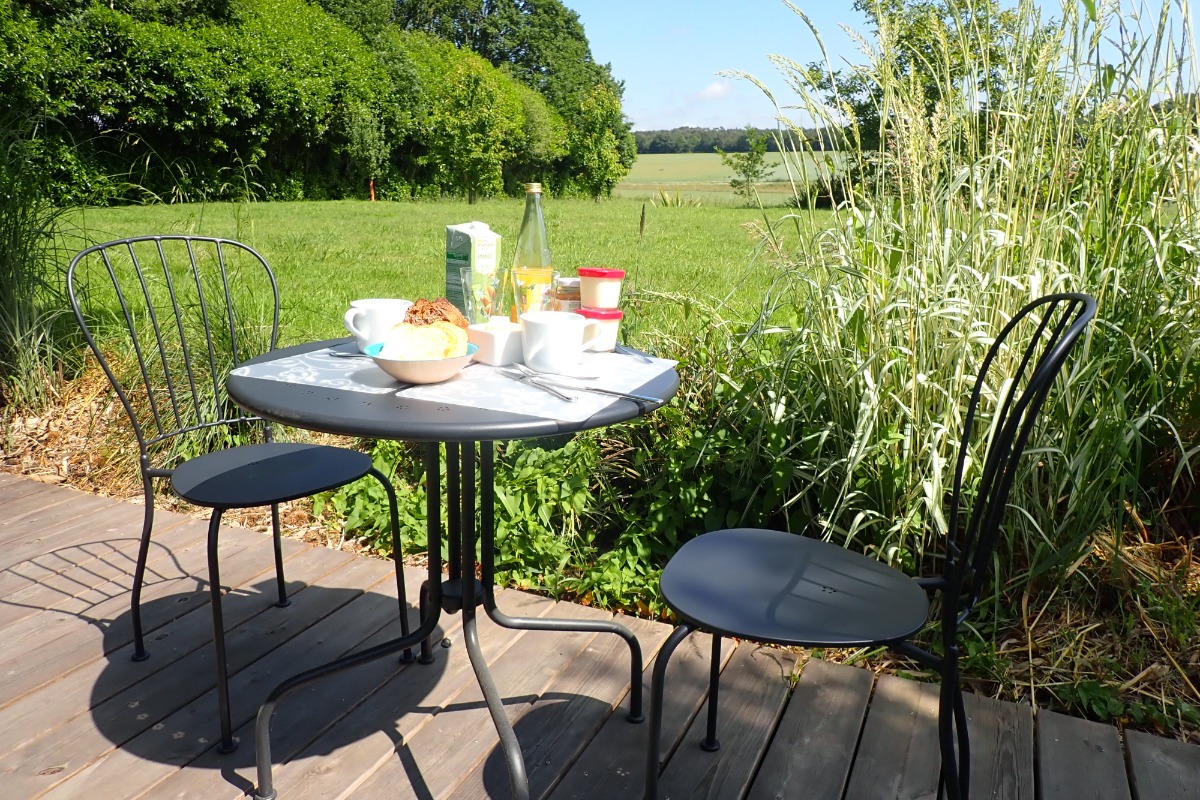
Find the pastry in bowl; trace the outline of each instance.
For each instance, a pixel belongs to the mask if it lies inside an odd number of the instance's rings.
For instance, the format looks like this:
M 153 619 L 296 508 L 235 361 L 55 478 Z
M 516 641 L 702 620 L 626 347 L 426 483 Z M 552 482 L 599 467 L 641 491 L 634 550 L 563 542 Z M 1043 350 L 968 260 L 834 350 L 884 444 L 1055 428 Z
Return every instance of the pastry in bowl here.
M 434 300 L 418 299 L 410 306 L 405 315 L 404 322 L 412 325 L 423 326 L 434 324 L 440 321 L 447 322 L 464 330 L 468 328 L 469 322 L 459 310 L 445 298 L 441 297 Z
M 457 374 L 469 362 L 477 347 L 468 343 L 465 325 L 461 326 L 434 301 L 419 300 L 412 307 L 419 310 L 413 321 L 405 321 L 394 326 L 385 336 L 382 342 L 370 345 L 365 351 L 377 365 L 391 376 L 403 382 L 425 384 L 445 381 Z M 453 306 L 446 303 L 450 311 L 462 317 Z
M 467 351 L 467 331 L 443 319 L 426 325 L 416 325 L 405 322 L 397 324 L 385 335 L 379 355 L 384 358 L 396 360 L 428 360 L 459 357 Z

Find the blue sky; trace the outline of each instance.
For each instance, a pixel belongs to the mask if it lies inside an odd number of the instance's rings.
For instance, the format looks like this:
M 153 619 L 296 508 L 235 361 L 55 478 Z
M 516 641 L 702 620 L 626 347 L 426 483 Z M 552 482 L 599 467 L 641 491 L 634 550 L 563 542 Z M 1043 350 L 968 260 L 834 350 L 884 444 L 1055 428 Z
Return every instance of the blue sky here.
M 747 124 L 773 128 L 775 114 L 772 105 L 755 86 L 743 80 L 718 76 L 718 71 L 738 70 L 755 75 L 778 94 L 787 95 L 783 79 L 767 57 L 775 53 L 804 64 L 820 59 L 815 39 L 800 18 L 778 0 L 563 0 L 563 4 L 579 14 L 596 61 L 611 64 L 615 77 L 625 83 L 624 108 L 636 131 L 685 126 L 740 128 Z M 857 48 L 838 26 L 843 23 L 866 34 L 865 17 L 852 9 L 849 0 L 825 0 L 819 3 L 797 0 L 795 4 L 811 17 L 830 52 L 854 58 Z
M 772 128 L 775 123 L 774 107 L 754 85 L 744 80 L 718 76 L 720 71 L 737 70 L 752 74 L 773 90 L 782 105 L 788 105 L 790 93 L 782 76 L 768 58 L 773 53 L 803 64 L 821 60 L 816 41 L 805 23 L 780 0 L 562 0 L 563 4 L 579 14 L 596 61 L 611 64 L 615 77 L 625 82 L 624 111 L 636 131 L 686 126 L 740 128 L 747 124 Z M 865 17 L 851 7 L 851 0 L 791 0 L 814 22 L 835 65 L 863 61 L 855 42 L 843 27 L 872 39 Z M 1059 17 L 1060 0 L 1047 0 L 1042 7 Z M 1172 0 L 1174 21 L 1179 19 L 1178 6 L 1195 0 Z M 1155 13 L 1163 0 L 1145 0 Z M 1122 6 L 1140 5 L 1142 0 L 1122 0 Z

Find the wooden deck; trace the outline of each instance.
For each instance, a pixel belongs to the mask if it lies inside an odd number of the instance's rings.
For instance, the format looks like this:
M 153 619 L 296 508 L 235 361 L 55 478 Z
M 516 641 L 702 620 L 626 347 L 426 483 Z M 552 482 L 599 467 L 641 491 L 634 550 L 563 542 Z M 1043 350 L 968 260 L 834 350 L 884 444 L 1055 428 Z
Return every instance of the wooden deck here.
M 127 598 L 142 508 L 5 474 L 0 479 L 0 798 L 87 798 L 91 800 L 138 798 L 241 798 L 254 785 L 252 720 L 261 698 L 284 677 L 396 634 L 395 584 L 388 563 L 286 540 L 287 574 L 295 602 L 285 610 L 273 607 L 269 538 L 262 534 L 231 528 L 221 540 L 222 578 L 233 587 L 225 602 L 234 722 L 243 745 L 233 755 L 219 756 L 213 747 L 218 728 L 204 569 L 206 523 L 163 512 L 159 518 L 144 601 L 150 660 L 132 663 Z M 789 653 L 746 645 L 728 647 L 722 682 L 722 748 L 716 754 L 700 750 L 708 644 L 696 635 L 676 652 L 668 680 L 663 798 L 929 798 L 936 793 L 935 687 L 811 659 L 790 692 L 794 661 Z M 438 649 L 435 664 L 403 666 L 390 657 L 326 681 L 281 703 L 274 727 L 275 779 L 281 800 L 507 797 L 507 774 L 454 617 L 444 620 L 448 649 Z M 614 635 L 508 631 L 482 618 L 480 636 L 525 754 L 534 798 L 639 798 L 646 726 L 629 724 L 618 711 L 628 695 L 627 647 Z M 1179 800 L 1200 797 L 1200 747 L 1010 704 L 968 697 L 974 761 L 973 797 Z M 504 590 L 499 605 L 513 614 L 604 617 L 598 610 Z M 625 619 L 641 640 L 648 664 L 670 629 L 662 624 Z M 406 574 L 412 598 L 421 574 Z

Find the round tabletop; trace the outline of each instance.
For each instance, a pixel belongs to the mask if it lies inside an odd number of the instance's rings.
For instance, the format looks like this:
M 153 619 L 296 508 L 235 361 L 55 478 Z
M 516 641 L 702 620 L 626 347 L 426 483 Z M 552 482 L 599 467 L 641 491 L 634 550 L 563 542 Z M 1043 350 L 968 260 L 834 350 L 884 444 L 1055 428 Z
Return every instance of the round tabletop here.
M 389 393 L 374 394 L 232 374 L 227 384 L 230 397 L 241 407 L 268 420 L 295 427 L 341 435 L 420 442 L 496 441 L 550 436 L 598 428 L 642 416 L 666 404 L 679 389 L 678 373 L 671 369 L 637 389 L 637 393 L 664 398 L 656 403 L 618 399 L 583 422 L 564 421 L 422 400 Z M 334 339 L 282 348 L 246 361 L 245 365 L 262 363 L 346 343 L 348 339 Z

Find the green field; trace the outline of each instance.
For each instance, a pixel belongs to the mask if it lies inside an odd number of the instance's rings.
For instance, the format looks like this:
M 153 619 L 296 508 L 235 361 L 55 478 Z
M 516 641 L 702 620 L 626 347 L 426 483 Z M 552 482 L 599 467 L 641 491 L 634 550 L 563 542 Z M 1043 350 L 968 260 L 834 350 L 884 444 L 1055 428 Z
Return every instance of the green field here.
M 67 245 L 73 250 L 83 243 L 78 234 L 93 242 L 151 233 L 192 233 L 236 238 L 260 250 L 277 273 L 284 301 L 282 338 L 287 342 L 343 335 L 341 316 L 351 299 L 369 296 L 430 297 L 444 294 L 445 225 L 481 219 L 502 235 L 501 260 L 511 256 L 523 209 L 523 199 L 492 199 L 469 205 L 464 201 L 406 203 L 357 201 L 229 204 L 191 204 L 89 209 L 69 219 L 79 231 Z M 599 265 L 626 269 L 630 296 L 647 298 L 644 315 L 631 314 L 627 333 L 635 334 L 638 326 L 667 324 L 665 309 L 673 303 L 672 296 L 722 306 L 723 317 L 751 316 L 776 268 L 756 256 L 758 240 L 746 223 L 763 223 L 762 214 L 753 209 L 718 206 L 660 208 L 646 204 L 644 233 L 638 236 L 643 203 L 623 198 L 600 202 L 548 198 L 544 206 L 550 240 L 557 268 L 570 274 L 580 266 Z
M 634 199 L 653 199 L 661 190 L 672 194 L 679 193 L 683 199 L 699 200 L 703 204 L 743 205 L 745 201 L 733 192 L 729 183 L 734 174 L 721 160 L 718 153 L 679 153 L 675 154 L 640 154 L 628 176 L 616 187 L 615 194 L 619 197 Z M 792 187 L 780 153 L 766 153 L 767 163 L 773 168 L 766 181 L 758 186 L 759 195 L 767 206 L 779 204 L 792 195 Z M 838 153 L 821 154 L 815 159 L 806 157 L 806 180 L 817 176 L 820 162 L 826 158 L 836 162 L 840 157 Z

